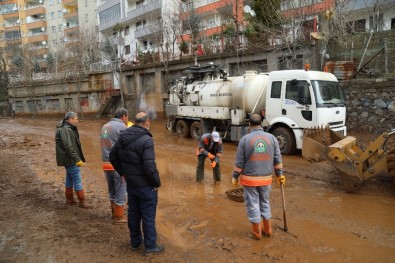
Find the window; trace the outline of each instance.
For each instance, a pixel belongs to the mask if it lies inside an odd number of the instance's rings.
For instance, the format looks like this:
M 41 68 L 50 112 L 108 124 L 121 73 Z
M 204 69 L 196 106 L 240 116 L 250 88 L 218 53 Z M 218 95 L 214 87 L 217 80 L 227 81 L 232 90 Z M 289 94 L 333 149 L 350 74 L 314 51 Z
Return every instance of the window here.
M 58 18 L 61 18 L 62 16 L 62 10 L 59 10 L 58 13 Z
M 282 82 L 280 81 L 274 81 L 272 82 L 271 93 L 271 98 L 281 98 L 281 90 Z
M 58 4 L 61 4 L 62 2 L 62 0 L 58 0 Z
M 130 45 L 126 45 L 125 48 L 125 54 L 130 54 Z
M 354 32 L 365 32 L 366 30 L 365 26 L 366 22 L 366 19 L 362 19 L 360 20 L 354 21 Z
M 286 90 L 285 99 L 293 100 L 293 101 L 306 105 L 306 104 L 310 105 L 311 103 L 311 99 L 308 82 L 304 80 L 299 80 L 293 79 L 295 80 L 287 81 L 286 86 Z
M 88 22 L 89 22 L 89 18 L 88 14 L 85 14 L 85 21 Z
M 53 19 L 55 19 L 55 12 L 51 12 L 50 14 L 50 18 Z
M 63 25 L 61 24 L 59 25 L 58 26 L 58 31 L 61 32 L 63 28 Z
M 129 35 L 129 26 L 126 26 L 124 32 L 125 37 L 127 35 Z
M 88 5 L 88 0 L 85 0 L 85 7 L 89 6 Z
M 56 26 L 52 26 L 51 29 L 52 27 L 52 33 L 56 33 Z
M 49 0 L 49 4 L 52 5 L 54 4 L 54 0 Z

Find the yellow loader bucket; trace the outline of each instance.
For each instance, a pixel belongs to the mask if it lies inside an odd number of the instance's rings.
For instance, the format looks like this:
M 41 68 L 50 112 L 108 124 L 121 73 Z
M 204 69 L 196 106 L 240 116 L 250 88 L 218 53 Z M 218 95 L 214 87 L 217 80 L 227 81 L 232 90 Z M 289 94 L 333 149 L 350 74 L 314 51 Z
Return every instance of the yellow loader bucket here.
M 302 156 L 306 159 L 313 162 L 318 162 L 323 161 L 328 159 L 328 146 L 329 146 L 339 141 L 345 137 L 337 132 L 331 130 L 327 127 L 323 127 L 309 128 L 304 130 L 302 152 Z

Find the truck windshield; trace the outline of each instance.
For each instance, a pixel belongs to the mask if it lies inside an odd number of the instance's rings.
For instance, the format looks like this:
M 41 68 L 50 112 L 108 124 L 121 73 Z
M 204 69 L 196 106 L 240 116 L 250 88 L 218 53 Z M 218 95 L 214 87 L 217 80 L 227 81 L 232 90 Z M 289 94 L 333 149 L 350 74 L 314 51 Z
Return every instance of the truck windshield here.
M 314 80 L 312 81 L 311 81 L 313 89 L 316 99 L 317 107 L 322 106 L 344 106 L 345 103 L 343 94 L 338 82 L 328 81 Z

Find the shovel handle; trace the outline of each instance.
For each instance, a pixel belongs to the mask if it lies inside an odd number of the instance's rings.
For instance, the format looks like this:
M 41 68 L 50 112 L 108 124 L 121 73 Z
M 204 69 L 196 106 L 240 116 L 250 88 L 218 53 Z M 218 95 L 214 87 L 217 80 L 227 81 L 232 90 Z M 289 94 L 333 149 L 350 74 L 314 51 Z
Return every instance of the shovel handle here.
M 285 202 L 284 189 L 283 183 L 280 183 L 281 192 L 282 198 L 283 214 L 284 230 L 287 231 L 288 229 L 287 225 L 286 208 Z

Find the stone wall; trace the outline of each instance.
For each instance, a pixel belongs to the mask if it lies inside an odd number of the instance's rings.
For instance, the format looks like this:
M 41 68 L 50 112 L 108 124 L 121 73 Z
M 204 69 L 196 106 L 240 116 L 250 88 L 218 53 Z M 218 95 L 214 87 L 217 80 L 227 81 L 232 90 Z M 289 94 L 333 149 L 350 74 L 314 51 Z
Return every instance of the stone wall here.
M 346 94 L 346 107 L 347 105 L 346 123 L 348 131 L 369 132 L 373 133 L 393 128 L 395 130 L 395 79 L 358 79 L 356 80 L 340 81 L 341 85 Z

